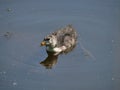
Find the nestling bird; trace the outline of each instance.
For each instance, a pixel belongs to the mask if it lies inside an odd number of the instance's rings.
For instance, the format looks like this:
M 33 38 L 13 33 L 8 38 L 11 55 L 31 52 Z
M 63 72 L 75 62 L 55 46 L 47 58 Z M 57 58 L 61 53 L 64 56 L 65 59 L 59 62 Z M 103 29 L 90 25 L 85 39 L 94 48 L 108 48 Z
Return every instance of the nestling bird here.
M 69 25 L 65 26 L 65 27 L 58 30 L 59 31 L 54 32 L 51 34 L 46 36 L 42 42 L 41 41 L 41 46 L 46 46 L 46 50 L 48 54 L 51 53 L 51 54 L 56 56 L 57 55 L 61 54 L 62 53 L 67 53 L 71 51 L 71 49 L 72 51 L 75 46 L 76 46 L 77 40 L 77 34 L 75 30 L 72 26 L 73 25 Z

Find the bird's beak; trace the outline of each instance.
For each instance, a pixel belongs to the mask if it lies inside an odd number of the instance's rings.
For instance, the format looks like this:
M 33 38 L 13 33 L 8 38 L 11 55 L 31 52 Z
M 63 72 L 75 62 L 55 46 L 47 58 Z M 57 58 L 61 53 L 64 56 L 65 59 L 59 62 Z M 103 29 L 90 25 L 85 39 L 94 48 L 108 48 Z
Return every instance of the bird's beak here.
M 46 44 L 45 40 L 44 42 L 43 40 L 40 45 L 41 46 L 45 46 Z

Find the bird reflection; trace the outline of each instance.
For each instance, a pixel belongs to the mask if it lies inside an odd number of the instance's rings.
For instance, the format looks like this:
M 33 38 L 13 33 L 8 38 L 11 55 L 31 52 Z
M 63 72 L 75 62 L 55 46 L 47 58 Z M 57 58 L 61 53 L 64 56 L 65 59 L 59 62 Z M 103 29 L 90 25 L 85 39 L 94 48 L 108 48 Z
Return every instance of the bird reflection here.
M 39 63 L 42 65 L 47 69 L 52 69 L 52 67 L 56 64 L 58 59 L 58 55 L 52 55 L 54 54 L 50 52 L 46 52 L 48 53 L 48 57 L 44 60 Z

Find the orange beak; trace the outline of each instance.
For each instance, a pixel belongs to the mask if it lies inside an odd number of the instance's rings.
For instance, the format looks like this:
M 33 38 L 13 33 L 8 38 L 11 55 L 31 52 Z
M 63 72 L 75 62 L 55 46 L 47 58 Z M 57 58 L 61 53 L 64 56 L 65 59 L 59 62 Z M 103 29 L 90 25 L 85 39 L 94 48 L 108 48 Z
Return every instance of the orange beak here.
M 45 46 L 46 44 L 46 42 L 44 41 L 42 41 L 40 46 Z

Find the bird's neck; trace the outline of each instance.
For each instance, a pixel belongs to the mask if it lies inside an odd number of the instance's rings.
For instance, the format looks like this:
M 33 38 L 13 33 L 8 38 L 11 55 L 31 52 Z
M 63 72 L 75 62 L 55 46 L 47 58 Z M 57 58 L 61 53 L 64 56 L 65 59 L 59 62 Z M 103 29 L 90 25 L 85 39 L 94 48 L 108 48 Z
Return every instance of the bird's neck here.
M 46 48 L 47 51 L 54 52 L 54 48 L 56 47 L 48 46 Z
M 61 48 L 57 47 L 51 47 L 49 46 L 45 49 L 47 49 L 47 51 L 52 52 L 59 53 L 63 50 Z

